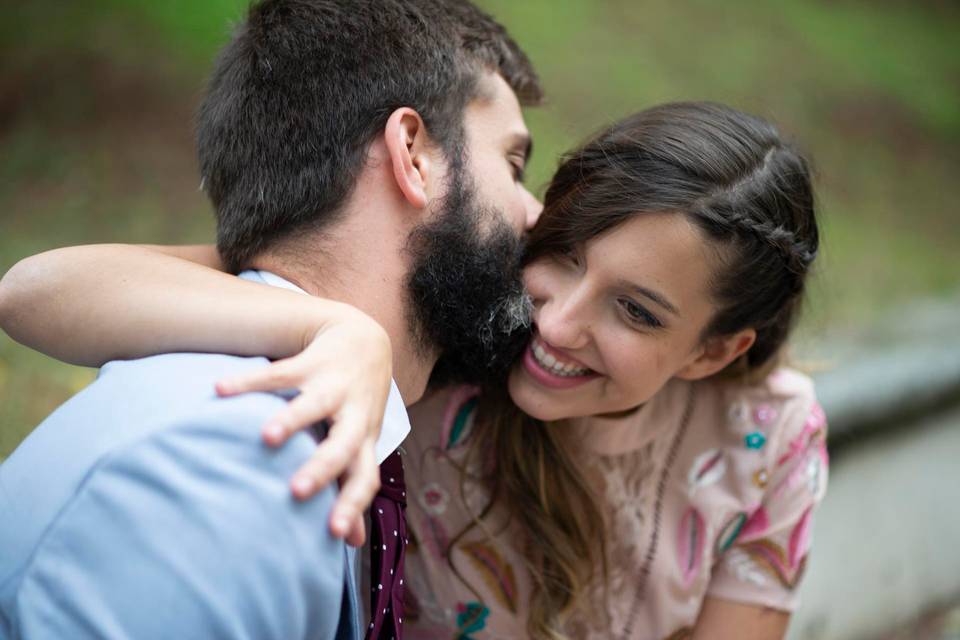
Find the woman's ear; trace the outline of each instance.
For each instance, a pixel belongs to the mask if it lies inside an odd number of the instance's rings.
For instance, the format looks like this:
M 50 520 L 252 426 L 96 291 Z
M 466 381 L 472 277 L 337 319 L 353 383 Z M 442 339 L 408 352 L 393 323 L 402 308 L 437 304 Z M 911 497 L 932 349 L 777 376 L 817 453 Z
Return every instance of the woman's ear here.
M 427 134 L 423 120 L 415 110 L 403 106 L 392 113 L 385 126 L 385 141 L 397 186 L 411 206 L 421 209 L 427 205 L 435 168 L 430 153 L 433 146 Z
M 698 380 L 708 377 L 721 370 L 749 350 L 756 340 L 756 331 L 752 328 L 742 330 L 732 335 L 708 338 L 700 348 L 700 352 L 693 361 L 689 363 L 676 373 L 676 377 L 687 380 Z

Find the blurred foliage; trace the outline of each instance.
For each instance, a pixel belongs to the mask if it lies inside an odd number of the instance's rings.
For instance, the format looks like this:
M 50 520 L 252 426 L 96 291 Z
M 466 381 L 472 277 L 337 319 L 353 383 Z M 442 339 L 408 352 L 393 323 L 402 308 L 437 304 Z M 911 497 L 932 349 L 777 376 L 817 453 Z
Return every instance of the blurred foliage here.
M 527 114 L 537 144 L 529 182 L 542 191 L 561 153 L 615 118 L 655 103 L 683 99 L 715 99 L 771 118 L 812 153 L 817 168 L 825 247 L 803 329 L 805 336 L 854 329 L 876 314 L 912 298 L 953 292 L 960 284 L 960 245 L 955 184 L 960 170 L 960 6 L 950 1 L 785 0 L 775 3 L 751 0 L 717 3 L 706 0 L 604 0 L 485 0 L 480 3 L 507 25 L 538 66 L 549 94 L 548 104 Z M 7 7 L 0 28 L 0 261 L 3 272 L 21 257 L 56 246 L 92 242 L 204 242 L 212 238 L 212 222 L 198 182 L 192 147 L 192 113 L 216 51 L 245 11 L 246 0 L 84 0 L 70 3 L 39 0 Z M 0 456 L 10 451 L 31 427 L 93 377 L 90 372 L 53 362 L 2 337 L 0 341 Z

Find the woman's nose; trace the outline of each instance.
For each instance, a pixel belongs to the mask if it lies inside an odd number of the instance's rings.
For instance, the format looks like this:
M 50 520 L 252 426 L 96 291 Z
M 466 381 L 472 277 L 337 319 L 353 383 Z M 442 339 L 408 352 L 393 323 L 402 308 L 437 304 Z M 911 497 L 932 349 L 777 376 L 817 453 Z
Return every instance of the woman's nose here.
M 585 308 L 574 296 L 562 298 L 554 298 L 542 305 L 536 316 L 537 329 L 541 337 L 550 345 L 563 349 L 577 349 L 583 347 L 589 339 L 590 321 Z

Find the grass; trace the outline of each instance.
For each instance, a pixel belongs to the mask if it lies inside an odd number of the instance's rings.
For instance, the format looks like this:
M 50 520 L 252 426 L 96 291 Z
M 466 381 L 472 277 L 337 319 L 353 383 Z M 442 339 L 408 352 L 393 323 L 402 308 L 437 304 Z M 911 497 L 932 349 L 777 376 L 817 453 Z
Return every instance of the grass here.
M 538 66 L 550 98 L 548 105 L 527 114 L 538 147 L 529 173 L 532 186 L 545 186 L 560 154 L 609 121 L 654 103 L 682 99 L 715 99 L 768 116 L 803 143 L 816 160 L 825 246 L 803 331 L 810 336 L 837 328 L 848 330 L 913 297 L 945 295 L 960 287 L 960 239 L 954 182 L 960 173 L 960 7 L 951 2 L 839 2 L 738 0 L 734 2 L 590 0 L 485 0 L 480 3 L 507 25 Z M 0 25 L 0 264 L 2 272 L 23 256 L 56 246 L 89 242 L 189 242 L 209 240 L 213 231 L 207 206 L 198 191 L 191 137 L 191 116 L 214 54 L 246 7 L 246 0 L 166 1 L 96 0 L 70 4 L 41 0 L 20 5 Z M 0 337 L 0 457 L 57 405 L 91 379 L 91 372 L 56 363 Z

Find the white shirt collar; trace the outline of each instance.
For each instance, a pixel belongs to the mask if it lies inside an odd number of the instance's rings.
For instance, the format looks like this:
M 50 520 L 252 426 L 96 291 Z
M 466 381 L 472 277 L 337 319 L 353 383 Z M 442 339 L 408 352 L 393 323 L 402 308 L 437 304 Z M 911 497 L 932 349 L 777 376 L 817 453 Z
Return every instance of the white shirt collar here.
M 391 386 L 386 405 L 380 435 L 375 444 L 375 453 L 378 464 L 382 463 L 393 451 L 397 449 L 409 433 L 411 428 L 405 406 L 395 381 L 391 380 Z M 303 289 L 283 278 L 265 270 L 248 270 L 239 275 L 248 279 L 258 279 L 269 285 L 294 291 L 308 295 Z

